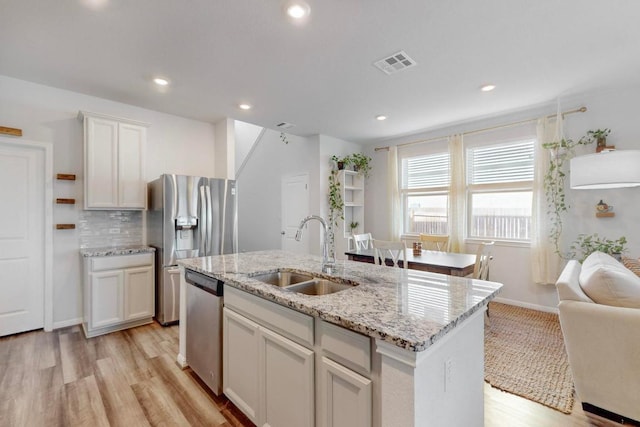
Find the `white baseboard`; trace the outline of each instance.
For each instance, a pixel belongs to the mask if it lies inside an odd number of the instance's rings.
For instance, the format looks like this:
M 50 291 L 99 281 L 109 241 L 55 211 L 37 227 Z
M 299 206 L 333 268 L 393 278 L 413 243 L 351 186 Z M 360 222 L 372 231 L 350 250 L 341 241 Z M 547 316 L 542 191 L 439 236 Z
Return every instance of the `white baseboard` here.
M 558 310 L 557 307 L 551 307 L 540 305 L 527 303 L 515 300 L 507 299 L 498 297 L 494 299 L 494 301 L 505 304 L 517 306 L 530 309 L 546 312 L 558 314 Z
M 71 319 L 62 321 L 54 322 L 53 325 L 53 330 L 77 325 L 82 324 L 83 320 L 83 318 L 74 318 L 76 319 Z

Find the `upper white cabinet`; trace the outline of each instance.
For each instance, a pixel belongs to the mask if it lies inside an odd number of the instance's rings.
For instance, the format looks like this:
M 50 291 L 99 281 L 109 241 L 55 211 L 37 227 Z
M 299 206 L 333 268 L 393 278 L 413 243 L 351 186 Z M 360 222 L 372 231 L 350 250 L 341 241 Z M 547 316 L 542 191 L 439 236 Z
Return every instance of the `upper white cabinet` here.
M 148 124 L 95 113 L 81 111 L 78 116 L 84 123 L 84 209 L 98 209 L 102 210 L 113 209 L 141 210 L 146 208 L 145 152 L 146 148 L 146 132 Z

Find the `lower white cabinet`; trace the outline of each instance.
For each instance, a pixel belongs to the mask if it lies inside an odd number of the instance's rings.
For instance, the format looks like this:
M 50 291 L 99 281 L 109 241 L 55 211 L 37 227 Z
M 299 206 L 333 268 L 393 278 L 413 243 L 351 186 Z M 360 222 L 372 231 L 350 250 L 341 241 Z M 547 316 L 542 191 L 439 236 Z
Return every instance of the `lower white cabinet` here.
M 130 255 L 99 257 L 84 257 L 84 315 L 83 328 L 86 336 L 90 337 L 151 322 L 154 315 L 154 262 L 152 253 Z
M 321 359 L 318 380 L 320 384 L 319 409 L 320 426 L 335 427 L 371 427 L 372 401 L 372 381 L 334 361 L 324 356 Z
M 224 393 L 252 422 L 259 426 L 288 427 L 311 426 L 315 425 L 314 360 L 314 352 L 280 335 L 225 307 L 223 317 L 224 339 L 223 373 Z
M 256 426 L 285 427 L 291 426 L 350 427 L 370 427 L 372 423 L 372 407 L 373 391 L 371 354 L 372 342 L 370 338 L 231 287 L 225 286 L 223 321 L 223 392 Z

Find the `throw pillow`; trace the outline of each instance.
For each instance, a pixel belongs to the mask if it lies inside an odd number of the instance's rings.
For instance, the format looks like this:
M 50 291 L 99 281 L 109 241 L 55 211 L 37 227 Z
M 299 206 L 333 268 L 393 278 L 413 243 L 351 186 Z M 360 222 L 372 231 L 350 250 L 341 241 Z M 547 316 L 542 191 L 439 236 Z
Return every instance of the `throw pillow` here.
M 617 265 L 609 263 L 609 259 L 605 259 L 603 263 L 593 264 L 584 269 L 584 263 L 579 278 L 579 283 L 585 293 L 596 303 L 614 306 L 640 308 L 640 277 L 616 261 Z

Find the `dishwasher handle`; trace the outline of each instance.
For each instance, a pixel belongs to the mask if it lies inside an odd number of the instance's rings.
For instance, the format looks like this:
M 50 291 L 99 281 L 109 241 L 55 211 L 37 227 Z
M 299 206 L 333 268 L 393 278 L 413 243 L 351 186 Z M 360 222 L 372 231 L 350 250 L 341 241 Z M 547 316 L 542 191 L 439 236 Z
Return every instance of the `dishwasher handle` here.
M 185 269 L 185 278 L 186 282 L 199 288 L 211 294 L 218 296 L 223 296 L 223 288 L 224 282 L 218 279 L 213 278 L 203 274 L 187 269 Z

